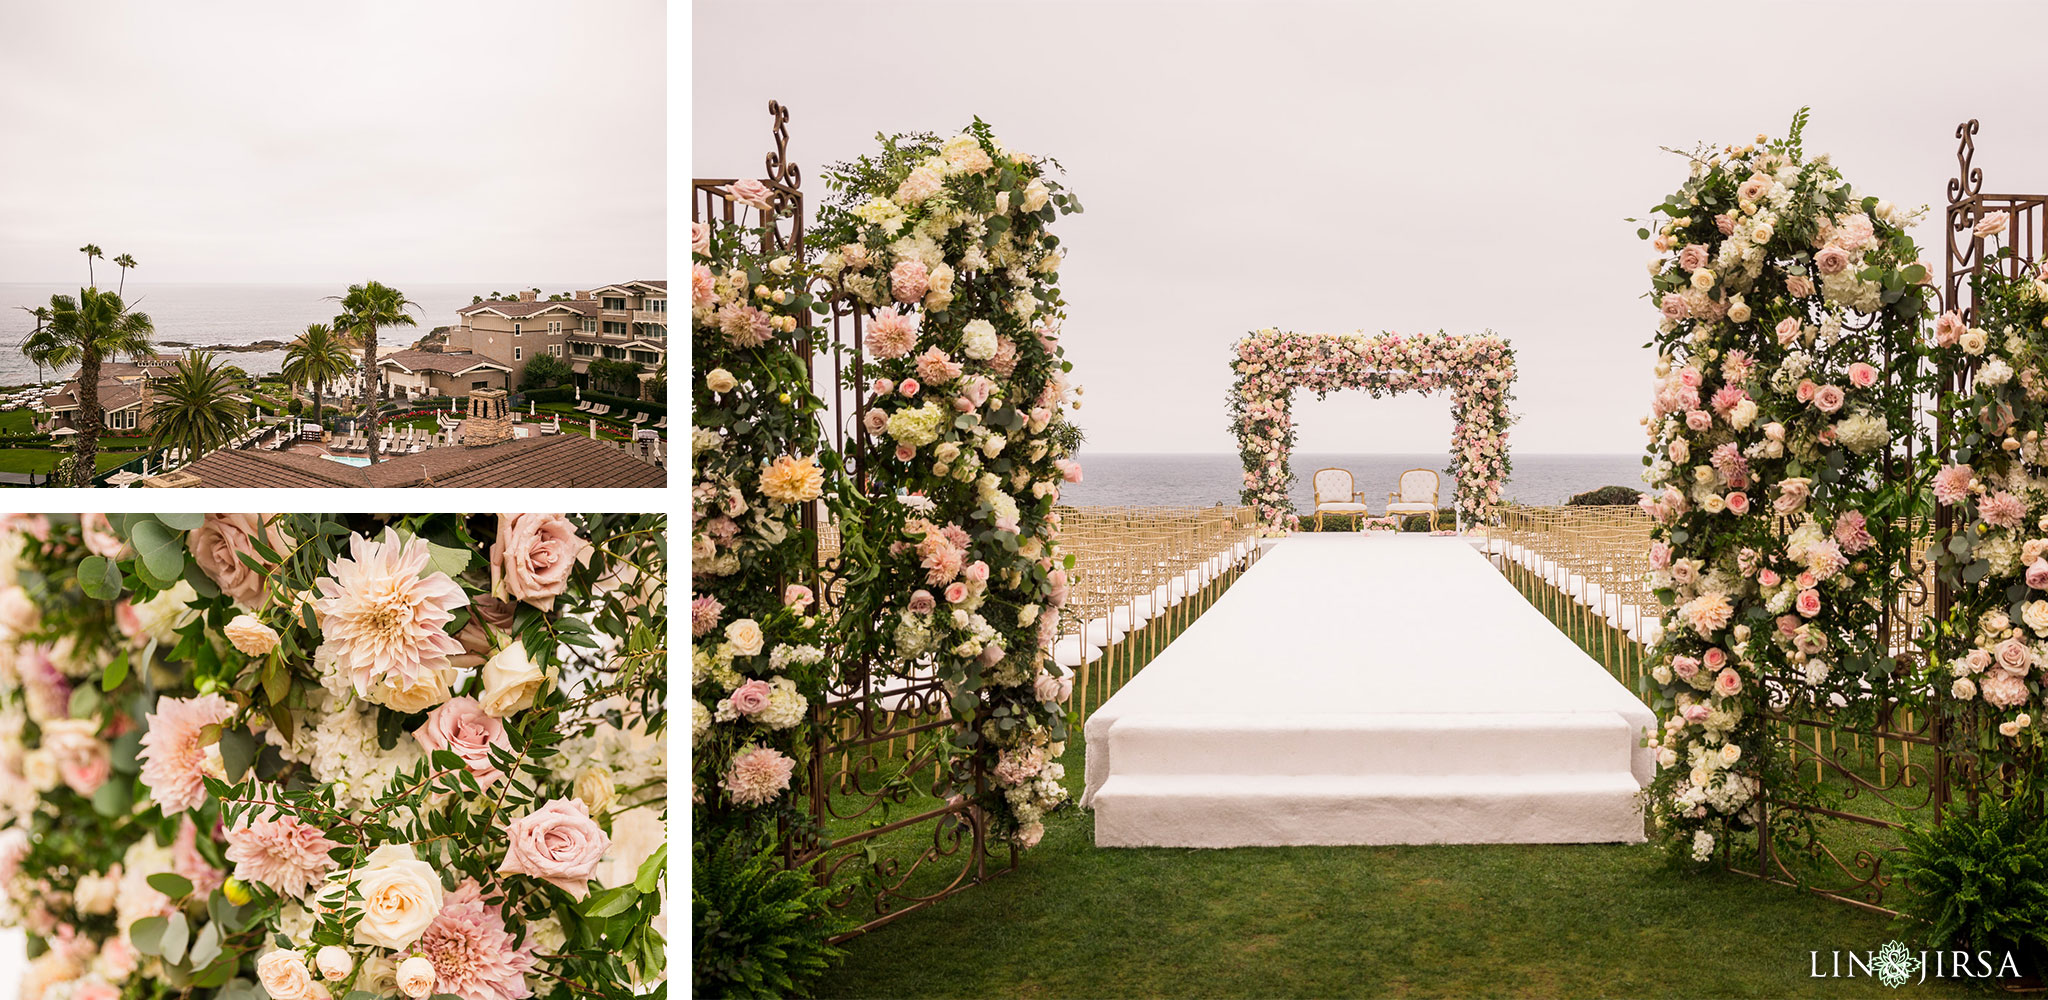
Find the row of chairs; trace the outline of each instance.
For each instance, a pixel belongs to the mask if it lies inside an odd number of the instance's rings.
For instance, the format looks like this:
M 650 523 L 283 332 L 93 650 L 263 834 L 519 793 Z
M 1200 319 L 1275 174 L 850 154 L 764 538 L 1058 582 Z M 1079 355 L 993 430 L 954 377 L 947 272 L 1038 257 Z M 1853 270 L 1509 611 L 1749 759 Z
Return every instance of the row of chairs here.
M 1252 507 L 1061 507 L 1062 548 L 1074 556 L 1068 603 L 1061 609 L 1052 658 L 1075 677 L 1072 708 L 1083 721 L 1207 609 L 1260 555 L 1257 520 Z
M 1579 633 L 1623 683 L 1640 692 L 1644 689 L 1644 647 L 1656 641 L 1661 609 L 1649 586 L 1648 552 L 1652 521 L 1639 507 L 1627 506 L 1501 507 L 1488 541 L 1488 553 L 1502 571 L 1557 623 Z

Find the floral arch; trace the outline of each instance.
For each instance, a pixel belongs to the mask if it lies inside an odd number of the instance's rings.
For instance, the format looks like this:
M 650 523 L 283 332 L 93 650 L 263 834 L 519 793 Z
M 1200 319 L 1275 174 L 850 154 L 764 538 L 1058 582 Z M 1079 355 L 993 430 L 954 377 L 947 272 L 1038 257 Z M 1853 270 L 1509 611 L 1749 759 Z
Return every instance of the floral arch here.
M 1361 389 L 1376 398 L 1388 393 L 1451 391 L 1453 400 L 1452 472 L 1457 482 L 1456 504 L 1461 520 L 1484 518 L 1499 500 L 1501 486 L 1510 471 L 1506 435 L 1512 419 L 1507 406 L 1515 373 L 1514 352 L 1505 340 L 1491 333 L 1469 336 L 1442 334 L 1301 334 L 1267 328 L 1248 335 L 1236 344 L 1233 368 L 1236 376 L 1230 403 L 1245 472 L 1242 502 L 1256 507 L 1263 522 L 1276 527 L 1294 527 L 1295 516 L 1289 494 L 1294 478 L 1288 463 L 1295 437 L 1291 416 L 1292 394 L 1307 389 L 1321 398 L 1336 390 Z

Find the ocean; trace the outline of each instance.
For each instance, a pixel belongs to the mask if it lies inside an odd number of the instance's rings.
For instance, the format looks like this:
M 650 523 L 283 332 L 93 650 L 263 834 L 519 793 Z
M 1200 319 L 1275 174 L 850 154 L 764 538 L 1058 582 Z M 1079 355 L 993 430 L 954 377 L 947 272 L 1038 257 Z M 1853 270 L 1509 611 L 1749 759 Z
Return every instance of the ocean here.
M 1061 502 L 1078 506 L 1161 505 L 1200 506 L 1239 504 L 1244 468 L 1235 454 L 1128 454 L 1092 453 L 1084 449 L 1078 457 L 1084 469 L 1083 482 L 1062 488 Z M 1633 454 L 1614 455 L 1513 454 L 1513 473 L 1502 492 L 1506 498 L 1530 505 L 1558 505 L 1574 494 L 1613 484 L 1643 489 L 1641 456 Z M 1448 454 L 1383 455 L 1295 453 L 1290 464 L 1297 478 L 1292 495 L 1297 510 L 1313 509 L 1311 476 L 1319 468 L 1338 467 L 1352 471 L 1356 488 L 1366 494 L 1368 507 L 1378 512 L 1403 471 L 1420 467 L 1442 472 L 1449 464 Z M 1454 489 L 1450 475 L 1445 475 L 1439 502 L 1447 507 L 1453 504 Z
M 181 342 L 195 346 L 242 345 L 265 340 L 291 341 L 311 323 L 331 321 L 340 304 L 327 298 L 345 293 L 347 284 L 302 285 L 155 283 L 130 279 L 124 292 L 130 308 L 150 315 L 159 342 Z M 51 294 L 78 294 L 78 284 L 0 283 L 0 386 L 34 383 L 38 369 L 20 354 L 19 345 L 34 329 L 34 319 L 21 308 L 48 305 Z M 491 291 L 516 292 L 514 285 L 426 284 L 396 283 L 396 287 L 420 306 L 413 314 L 419 327 L 380 330 L 380 343 L 401 341 L 408 344 L 435 327 L 457 323 L 456 309 Z M 283 364 L 283 350 L 226 353 L 222 357 L 253 375 L 275 373 Z M 44 380 L 57 381 L 71 373 L 43 371 Z M 542 285 L 548 293 L 588 286 Z M 99 277 L 106 279 L 116 268 L 102 264 Z M 166 347 L 165 353 L 176 353 L 180 348 Z

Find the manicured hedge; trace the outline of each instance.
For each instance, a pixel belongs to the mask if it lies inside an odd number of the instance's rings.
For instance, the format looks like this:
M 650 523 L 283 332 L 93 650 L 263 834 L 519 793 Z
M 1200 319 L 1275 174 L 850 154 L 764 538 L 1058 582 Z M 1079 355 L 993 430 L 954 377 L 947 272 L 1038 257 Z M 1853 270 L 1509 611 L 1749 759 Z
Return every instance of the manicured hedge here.
M 581 398 L 585 401 L 611 405 L 613 414 L 622 413 L 645 413 L 657 419 L 668 414 L 665 404 L 649 401 L 632 399 L 607 393 L 584 391 Z M 526 401 L 545 404 L 551 402 L 573 403 L 577 397 L 574 387 L 557 387 L 524 393 Z

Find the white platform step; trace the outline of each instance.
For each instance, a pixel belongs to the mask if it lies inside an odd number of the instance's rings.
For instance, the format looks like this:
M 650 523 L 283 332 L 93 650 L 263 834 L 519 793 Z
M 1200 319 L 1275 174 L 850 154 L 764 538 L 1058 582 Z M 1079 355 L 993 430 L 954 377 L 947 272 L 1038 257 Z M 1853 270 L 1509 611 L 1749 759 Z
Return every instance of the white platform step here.
M 1109 729 L 1109 756 L 1116 774 L 1301 775 L 1501 775 L 1629 773 L 1637 739 L 1626 720 L 1612 712 L 1593 711 L 1573 713 L 1404 713 L 1305 715 L 1282 718 L 1236 715 L 1137 715 L 1118 718 Z
M 1563 775 L 1369 775 L 1182 775 L 1128 774 L 1119 769 L 1094 795 L 1095 844 L 1105 847 L 1189 847 L 1424 844 L 1447 843 L 1634 843 L 1645 839 L 1636 783 L 1627 772 Z

